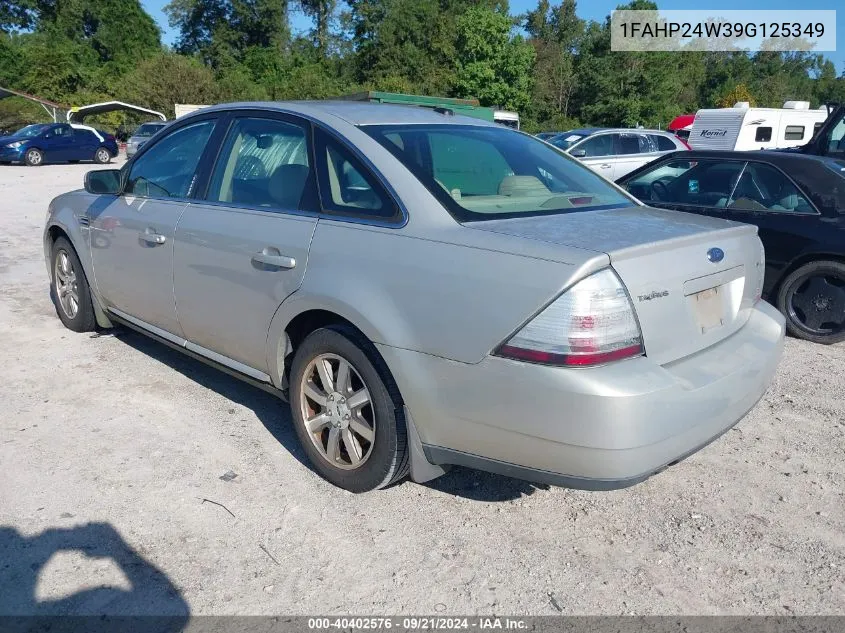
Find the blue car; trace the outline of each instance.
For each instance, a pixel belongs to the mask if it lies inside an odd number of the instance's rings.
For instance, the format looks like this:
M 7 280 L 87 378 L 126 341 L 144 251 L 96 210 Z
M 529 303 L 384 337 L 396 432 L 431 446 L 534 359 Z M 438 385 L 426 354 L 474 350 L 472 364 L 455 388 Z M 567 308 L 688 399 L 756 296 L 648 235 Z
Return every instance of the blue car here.
M 105 164 L 118 154 L 118 147 L 114 136 L 87 126 L 62 123 L 29 125 L 8 136 L 0 137 L 0 163 L 20 162 L 32 166 L 36 166 L 49 162 L 73 162 L 82 160 Z

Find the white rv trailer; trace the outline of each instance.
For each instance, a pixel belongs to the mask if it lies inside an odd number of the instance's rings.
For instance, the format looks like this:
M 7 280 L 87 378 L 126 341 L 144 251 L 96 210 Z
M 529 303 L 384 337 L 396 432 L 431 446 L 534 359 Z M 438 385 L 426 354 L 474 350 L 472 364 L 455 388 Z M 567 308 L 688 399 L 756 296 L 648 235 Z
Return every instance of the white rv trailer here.
M 175 104 L 174 108 L 175 112 L 175 117 L 178 118 L 185 115 L 195 111 L 209 106 L 207 105 L 183 104 Z
M 782 108 L 751 108 L 747 102 L 736 103 L 733 108 L 702 109 L 697 112 L 687 142 L 694 149 L 729 150 L 752 150 L 786 148 L 806 144 L 823 124 L 827 116 L 825 107 L 811 111 L 809 101 L 787 101 Z

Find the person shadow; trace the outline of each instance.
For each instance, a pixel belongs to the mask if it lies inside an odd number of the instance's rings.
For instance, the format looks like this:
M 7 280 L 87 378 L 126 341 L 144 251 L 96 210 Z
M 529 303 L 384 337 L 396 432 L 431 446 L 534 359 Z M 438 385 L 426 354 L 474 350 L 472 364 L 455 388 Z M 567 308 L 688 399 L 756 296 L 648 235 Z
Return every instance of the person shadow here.
M 190 613 L 188 604 L 166 574 L 147 561 L 126 542 L 112 525 L 105 523 L 90 523 L 70 528 L 51 528 L 32 536 L 26 536 L 10 526 L 0 526 L 0 628 L 5 632 L 49 630 L 53 633 L 58 631 L 153 630 L 162 633 L 181 631 L 187 626 Z M 44 574 L 50 571 L 48 564 L 55 554 L 63 552 L 77 552 L 96 561 L 109 560 L 121 571 L 128 582 L 129 588 L 100 585 L 86 588 L 67 596 L 53 599 L 38 599 L 39 583 L 45 583 Z

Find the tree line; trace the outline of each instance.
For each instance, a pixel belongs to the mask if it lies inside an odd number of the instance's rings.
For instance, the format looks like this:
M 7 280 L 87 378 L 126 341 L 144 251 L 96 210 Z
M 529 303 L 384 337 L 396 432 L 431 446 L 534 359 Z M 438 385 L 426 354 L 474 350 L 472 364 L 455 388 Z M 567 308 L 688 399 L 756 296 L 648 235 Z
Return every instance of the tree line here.
M 803 52 L 611 52 L 609 22 L 580 19 L 576 0 L 541 0 L 525 15 L 511 16 L 507 0 L 194 0 L 173 0 L 164 8 L 170 25 L 178 35 L 172 47 L 162 46 L 160 29 L 138 0 L 5 0 L 0 6 L 0 85 L 73 106 L 118 98 L 173 115 L 174 103 L 208 103 L 248 100 L 320 99 L 366 90 L 477 98 L 484 104 L 520 112 L 524 128 L 532 131 L 567 129 L 581 125 L 665 127 L 674 116 L 745 99 L 759 106 L 779 107 L 788 99 L 810 100 L 815 105 L 845 99 L 845 75 L 820 54 Z M 0 124 L 44 119 L 39 107 L 8 98 L 0 102 Z M 311 30 L 295 34 L 290 26 L 293 11 L 307 15 Z M 636 0 L 619 8 L 656 9 L 654 2 Z M 115 124 L 127 115 L 113 113 L 108 120 Z

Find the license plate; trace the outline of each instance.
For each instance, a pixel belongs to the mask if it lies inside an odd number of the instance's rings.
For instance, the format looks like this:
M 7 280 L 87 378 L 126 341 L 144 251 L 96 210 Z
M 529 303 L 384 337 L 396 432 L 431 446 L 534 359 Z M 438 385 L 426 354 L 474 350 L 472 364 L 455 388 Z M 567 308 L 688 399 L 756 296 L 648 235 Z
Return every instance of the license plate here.
M 691 297 L 698 324 L 702 333 L 704 333 L 716 327 L 720 327 L 724 322 L 723 299 L 723 293 L 721 287 L 715 287 L 693 294 Z

